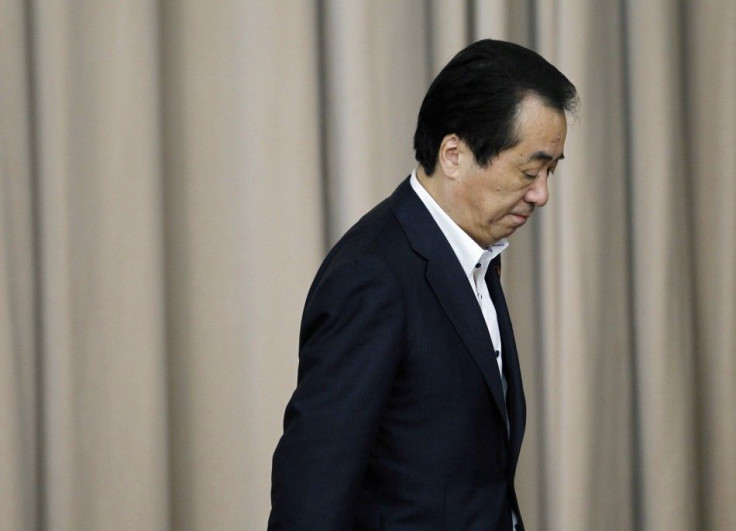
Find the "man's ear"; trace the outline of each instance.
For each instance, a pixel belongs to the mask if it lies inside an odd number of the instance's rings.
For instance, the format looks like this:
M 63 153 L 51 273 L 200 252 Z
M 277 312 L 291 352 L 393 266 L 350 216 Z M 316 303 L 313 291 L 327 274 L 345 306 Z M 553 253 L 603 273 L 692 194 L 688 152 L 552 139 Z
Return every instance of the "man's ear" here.
M 438 163 L 443 173 L 450 178 L 456 178 L 459 174 L 461 155 L 465 146 L 461 139 L 455 134 L 449 134 L 444 137 L 441 142 L 438 154 Z

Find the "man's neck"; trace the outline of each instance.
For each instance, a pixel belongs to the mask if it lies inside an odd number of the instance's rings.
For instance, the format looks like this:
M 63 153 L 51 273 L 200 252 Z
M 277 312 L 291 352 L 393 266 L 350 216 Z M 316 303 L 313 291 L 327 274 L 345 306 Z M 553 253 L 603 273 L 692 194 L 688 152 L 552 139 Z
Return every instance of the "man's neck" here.
M 416 172 L 417 179 L 424 188 L 434 200 L 443 210 L 449 214 L 447 205 L 445 199 L 445 194 L 443 194 L 441 188 L 443 185 L 443 179 L 437 174 L 437 170 L 435 170 L 435 175 L 431 176 L 428 175 L 422 165 L 418 165 Z

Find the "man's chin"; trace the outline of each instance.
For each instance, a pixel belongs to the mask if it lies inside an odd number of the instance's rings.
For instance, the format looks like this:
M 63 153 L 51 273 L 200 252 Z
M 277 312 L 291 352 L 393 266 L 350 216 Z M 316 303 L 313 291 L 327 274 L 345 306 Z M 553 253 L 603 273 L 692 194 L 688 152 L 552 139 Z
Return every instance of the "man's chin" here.
M 494 239 L 494 243 L 498 241 L 509 237 L 514 234 L 521 225 L 509 225 L 505 227 L 504 226 L 503 230 L 499 231 L 495 240 Z

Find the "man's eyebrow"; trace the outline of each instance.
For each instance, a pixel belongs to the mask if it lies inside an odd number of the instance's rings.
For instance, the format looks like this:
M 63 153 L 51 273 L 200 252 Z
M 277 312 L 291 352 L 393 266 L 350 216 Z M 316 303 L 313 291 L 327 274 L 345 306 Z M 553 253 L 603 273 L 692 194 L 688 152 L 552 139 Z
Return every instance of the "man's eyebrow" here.
M 532 154 L 527 160 L 529 162 L 541 160 L 546 161 L 552 161 L 556 159 L 553 156 L 546 152 L 542 151 L 539 151 Z M 564 159 L 564 154 L 561 154 L 556 160 L 558 161 Z

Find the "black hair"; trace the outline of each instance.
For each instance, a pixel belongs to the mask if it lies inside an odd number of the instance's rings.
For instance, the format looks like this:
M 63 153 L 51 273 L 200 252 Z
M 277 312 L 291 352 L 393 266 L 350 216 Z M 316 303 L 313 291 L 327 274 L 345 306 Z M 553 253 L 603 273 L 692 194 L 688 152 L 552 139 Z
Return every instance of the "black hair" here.
M 478 164 L 484 167 L 500 152 L 513 147 L 520 141 L 515 132 L 515 119 L 521 102 L 527 94 L 537 96 L 547 105 L 562 112 L 575 110 L 578 102 L 577 92 L 573 84 L 556 68 L 535 52 L 514 43 L 487 39 L 473 43 L 455 55 L 432 82 L 421 105 L 414 140 L 415 157 L 429 176 L 434 173 L 441 142 L 446 135 L 454 133 L 469 146 Z

